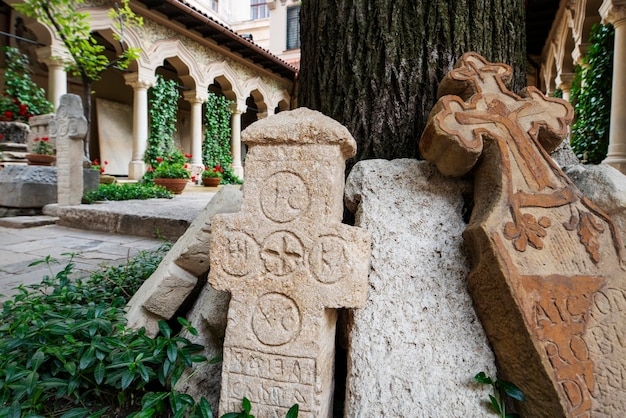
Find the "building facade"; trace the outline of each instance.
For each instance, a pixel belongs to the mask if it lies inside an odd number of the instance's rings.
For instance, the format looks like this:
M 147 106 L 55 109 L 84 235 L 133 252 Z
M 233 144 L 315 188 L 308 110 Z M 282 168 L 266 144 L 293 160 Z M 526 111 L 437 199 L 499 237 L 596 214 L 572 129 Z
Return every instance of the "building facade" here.
M 175 141 L 184 152 L 192 155 L 192 165 L 201 165 L 203 103 L 211 90 L 232 101 L 232 139 L 233 167 L 237 175 L 243 176 L 243 156 L 240 141 L 240 131 L 253 121 L 292 107 L 292 93 L 296 69 L 268 51 L 231 30 L 221 16 L 226 2 L 214 1 L 192 3 L 177 0 L 158 2 L 146 0 L 131 0 L 130 5 L 134 12 L 144 18 L 143 27 L 125 29 L 126 46 L 141 49 L 140 57 L 124 72 L 113 69 L 107 70 L 94 85 L 94 105 L 91 130 L 91 155 L 114 161 L 106 167 L 110 174 L 139 179 L 146 169 L 143 159 L 149 135 L 148 101 L 150 88 L 154 85 L 157 74 L 176 82 L 181 92 Z M 66 73 L 60 57 L 68 56 L 62 43 L 51 29 L 38 22 L 20 15 L 9 6 L 19 2 L 10 0 L 3 3 L 2 31 L 14 35 L 26 35 L 19 38 L 4 37 L 4 43 L 25 50 L 35 64 L 37 80 L 47 91 L 50 99 L 56 107 L 61 95 L 70 92 L 80 94 L 80 83 Z M 114 2 L 93 0 L 86 2 L 81 11 L 89 14 L 93 33 L 109 50 L 120 50 L 113 36 L 117 29 L 107 14 Z M 126 132 L 121 119 L 126 117 L 128 121 Z

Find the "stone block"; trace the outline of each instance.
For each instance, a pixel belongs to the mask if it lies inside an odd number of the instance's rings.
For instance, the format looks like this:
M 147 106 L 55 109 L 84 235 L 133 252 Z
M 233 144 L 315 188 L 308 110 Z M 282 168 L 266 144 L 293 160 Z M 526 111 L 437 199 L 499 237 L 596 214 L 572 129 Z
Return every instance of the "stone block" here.
M 30 129 L 29 125 L 26 123 L 14 121 L 9 122 L 7 121 L 0 121 L 0 142 L 8 142 L 20 144 L 26 144 Z
M 145 326 L 147 335 L 156 336 L 158 332 L 158 321 L 171 319 L 178 309 L 186 300 L 196 285 L 198 277 L 205 275 L 209 269 L 209 244 L 211 240 L 212 218 L 217 213 L 230 213 L 238 211 L 241 206 L 242 193 L 237 186 L 225 186 L 220 189 L 207 205 L 203 212 L 194 220 L 185 233 L 174 245 L 161 262 L 158 268 L 143 284 L 128 303 L 126 316 L 128 320 L 128 326 L 137 329 Z
M 407 417 L 418 416 L 481 417 L 487 415 L 484 403 L 491 389 L 478 385 L 472 378 L 480 371 L 495 377 L 495 360 L 484 331 L 477 318 L 466 284 L 470 261 L 461 236 L 463 229 L 464 195 L 472 194 L 469 181 L 446 179 L 429 162 L 407 159 L 390 161 L 380 160 L 361 161 L 353 167 L 346 184 L 346 206 L 356 214 L 355 224 L 372 233 L 372 251 L 368 298 L 365 308 L 355 310 L 349 323 L 348 368 L 344 417 Z
M 362 307 L 366 299 L 370 244 L 369 234 L 363 229 L 342 225 L 345 160 L 355 154 L 355 142 L 345 127 L 315 111 L 300 108 L 258 121 L 241 134 L 248 147 L 243 205 L 240 213 L 214 216 L 212 231 L 209 283 L 216 289 L 231 292 L 223 356 L 220 414 L 240 408 L 242 397 L 249 398 L 256 416 L 283 416 L 292 405 L 299 404 L 300 418 L 332 417 L 336 309 Z
M 16 208 L 40 208 L 47 204 L 54 203 L 57 201 L 57 173 L 55 167 L 16 165 L 10 165 L 0 171 L 0 206 Z

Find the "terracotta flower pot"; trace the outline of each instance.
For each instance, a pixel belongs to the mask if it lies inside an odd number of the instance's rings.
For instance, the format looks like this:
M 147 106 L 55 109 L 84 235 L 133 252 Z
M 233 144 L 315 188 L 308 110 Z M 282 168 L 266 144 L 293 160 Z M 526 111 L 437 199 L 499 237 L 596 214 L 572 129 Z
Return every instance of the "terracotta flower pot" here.
M 185 188 L 189 181 L 188 179 L 174 178 L 154 178 L 154 183 L 164 187 L 170 191 L 175 194 L 181 194 Z
M 54 155 L 38 154 L 34 154 L 30 153 L 25 155 L 28 161 L 28 165 L 51 166 L 55 162 L 56 158 Z
M 202 179 L 203 185 L 207 187 L 216 187 L 220 184 L 221 180 L 221 178 L 215 177 L 205 177 L 203 178 Z

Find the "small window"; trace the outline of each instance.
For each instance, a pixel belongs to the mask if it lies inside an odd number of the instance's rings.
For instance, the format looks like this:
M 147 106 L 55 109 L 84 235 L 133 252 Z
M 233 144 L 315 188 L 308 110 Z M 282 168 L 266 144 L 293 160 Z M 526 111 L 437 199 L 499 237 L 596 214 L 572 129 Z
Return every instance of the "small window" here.
M 287 43 L 286 48 L 287 50 L 296 49 L 300 48 L 300 35 L 299 18 L 300 6 L 295 6 L 287 8 Z
M 217 0 L 211 0 L 211 9 L 217 12 L 219 8 L 219 1 Z
M 251 20 L 262 19 L 269 17 L 270 13 L 269 5 L 263 0 L 251 0 Z

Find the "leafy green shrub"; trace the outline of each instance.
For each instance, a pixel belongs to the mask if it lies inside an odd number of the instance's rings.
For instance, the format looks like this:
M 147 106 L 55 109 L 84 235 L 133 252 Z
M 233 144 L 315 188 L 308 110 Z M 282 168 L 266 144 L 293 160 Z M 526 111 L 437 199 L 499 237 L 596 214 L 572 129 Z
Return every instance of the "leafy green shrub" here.
M 172 193 L 162 187 L 154 185 L 153 183 L 124 183 L 122 184 L 100 184 L 98 189 L 87 193 L 83 196 L 82 201 L 89 204 L 99 201 L 118 201 L 136 199 L 144 200 L 154 198 L 172 198 Z
M 484 372 L 480 372 L 473 378 L 479 383 L 492 386 L 493 391 L 493 395 L 489 395 L 490 400 L 489 404 L 492 411 L 498 414 L 499 417 L 504 418 L 512 418 L 519 417 L 518 413 L 506 413 L 506 398 L 508 397 L 520 401 L 524 401 L 525 398 L 522 392 L 517 386 L 512 383 L 499 379 L 494 380 L 486 375 Z
M 144 330 L 135 331 L 125 328 L 124 308 L 128 291 L 115 292 L 109 285 L 100 286 L 99 278 L 108 277 L 111 283 L 124 282 L 126 278 L 112 270 L 86 281 L 68 279 L 75 265 L 71 261 L 58 273 L 45 276 L 41 284 L 18 288 L 19 294 L 4 302 L 0 320 L 0 416 L 57 416 L 72 417 L 120 415 L 119 411 L 130 413 L 122 416 L 147 417 L 166 413 L 167 408 L 176 416 L 211 417 L 210 407 L 205 399 L 197 403 L 188 395 L 166 389 L 174 386 L 187 366 L 207 360 L 198 354 L 203 348 L 175 334 L 165 322 L 159 322 L 160 335 L 155 339 L 147 337 Z M 146 279 L 156 266 L 156 259 L 149 258 L 149 266 L 133 269 Z M 193 335 L 197 333 L 185 319 L 179 319 L 182 328 Z M 50 265 L 56 261 L 48 257 L 42 261 Z
M 588 53 L 584 60 L 585 65 L 576 67 L 574 80 L 571 91 L 571 97 L 575 110 L 575 121 L 572 126 L 572 137 L 571 141 L 572 149 L 580 160 L 587 163 L 598 164 L 604 160 L 608 152 L 613 64 L 614 29 L 612 25 L 594 25 L 590 38 L 591 45 Z

